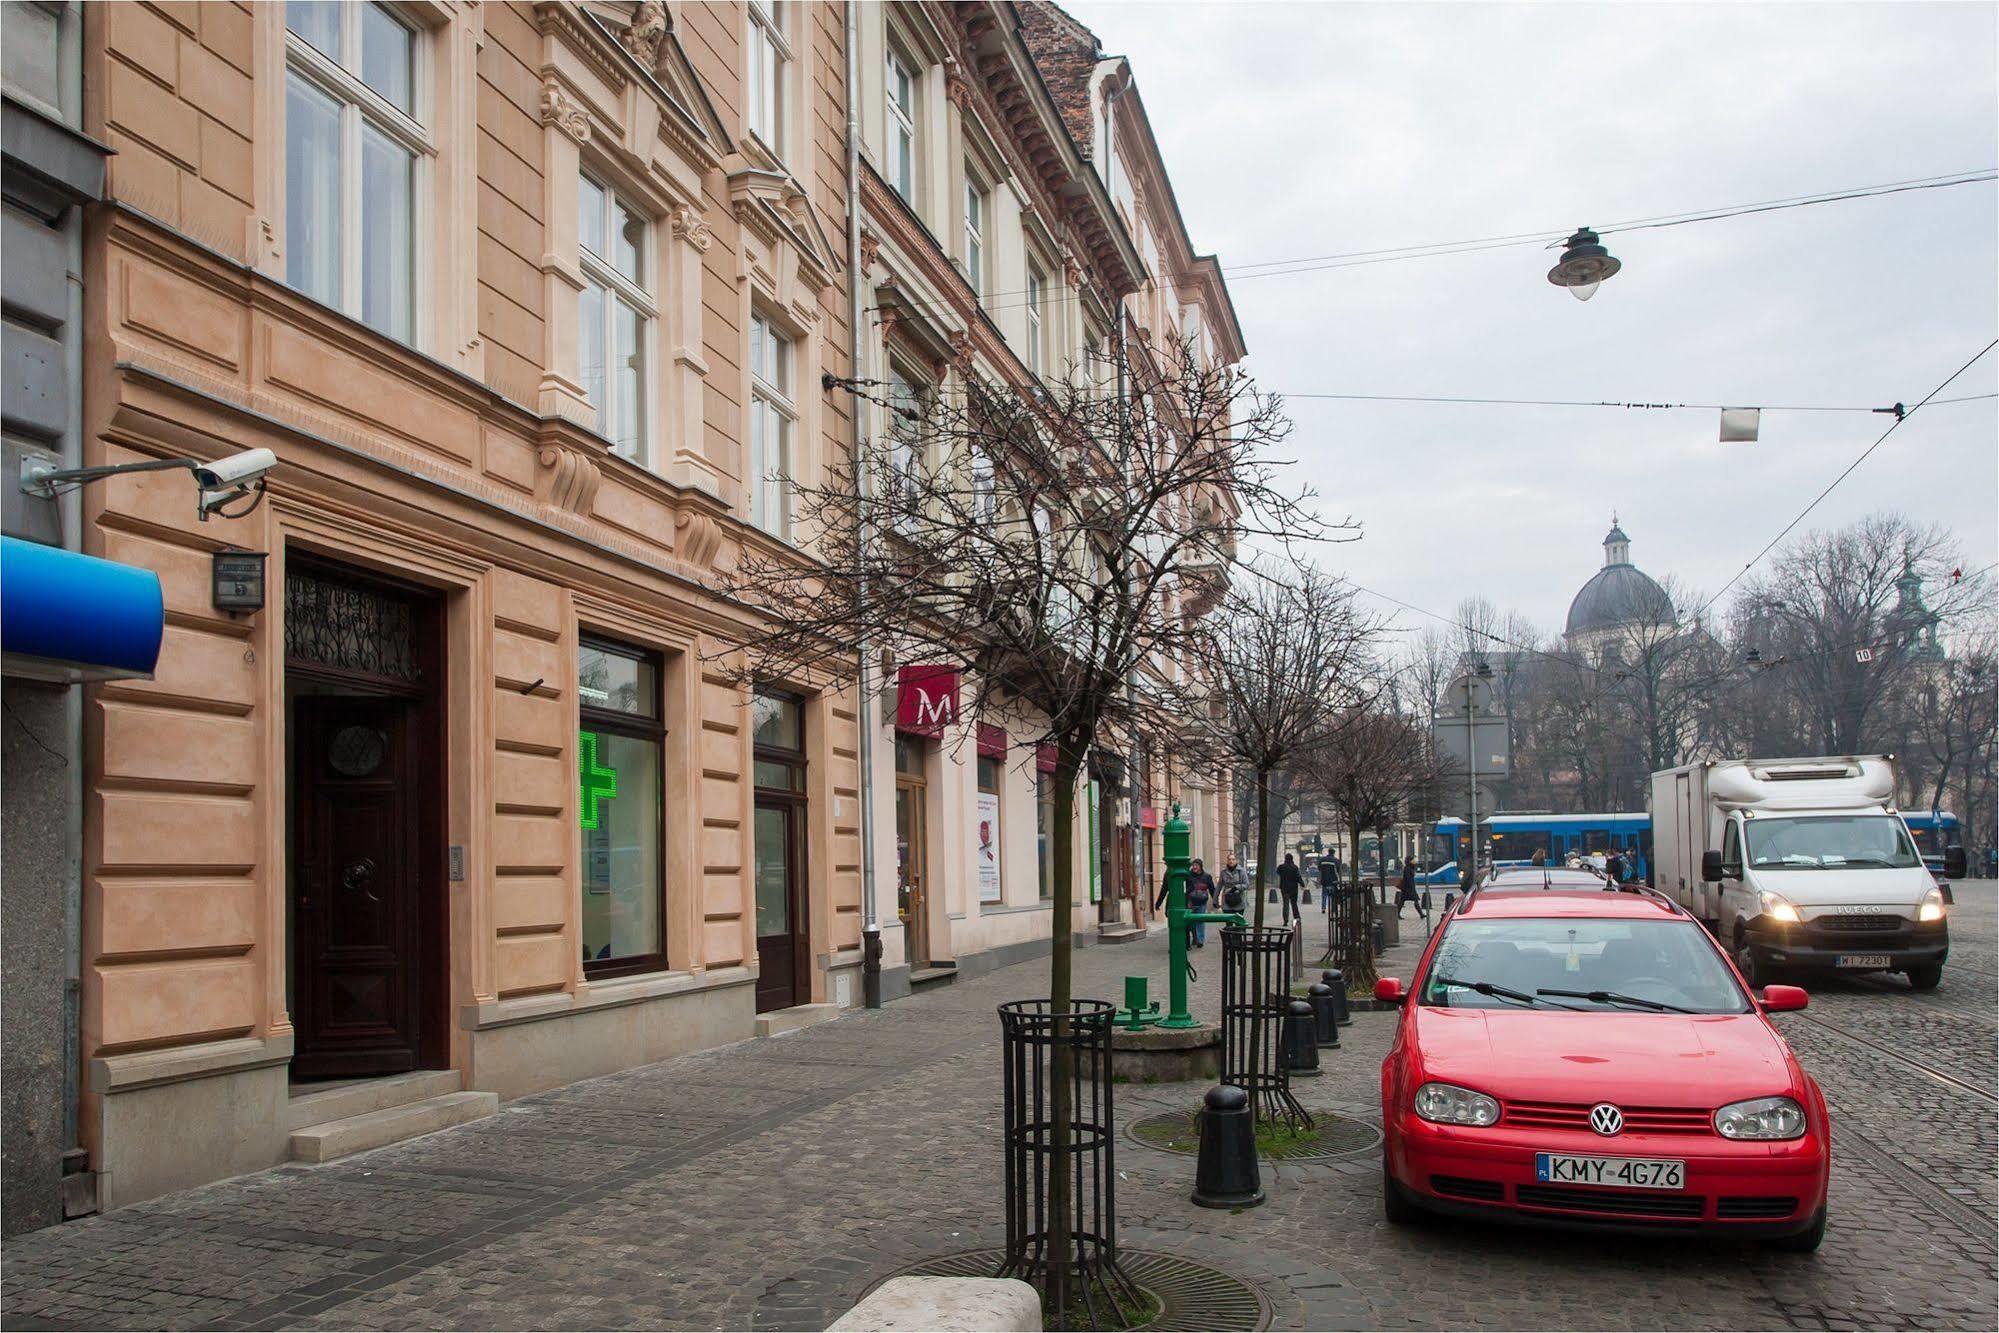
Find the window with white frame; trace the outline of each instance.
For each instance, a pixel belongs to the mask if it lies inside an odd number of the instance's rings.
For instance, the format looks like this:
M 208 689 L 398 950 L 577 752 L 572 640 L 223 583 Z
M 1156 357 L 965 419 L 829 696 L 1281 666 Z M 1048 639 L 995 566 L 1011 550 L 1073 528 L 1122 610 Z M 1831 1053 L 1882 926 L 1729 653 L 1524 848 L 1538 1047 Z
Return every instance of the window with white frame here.
M 997 474 L 993 460 L 986 451 L 975 446 L 970 451 L 967 470 L 972 514 L 976 520 L 989 523 L 998 516 Z
M 985 291 L 984 278 L 986 263 L 985 233 L 988 208 L 987 195 L 978 178 L 968 166 L 966 173 L 964 213 L 964 260 L 966 276 L 976 297 L 983 298 Z
M 598 432 L 619 455 L 642 464 L 646 462 L 649 345 L 656 306 L 648 284 L 648 225 L 642 213 L 587 173 L 579 178 L 578 229 L 584 285 L 579 298 L 579 376 L 586 398 L 598 411 Z
M 1043 272 L 1029 261 L 1025 307 L 1026 325 L 1025 361 L 1028 369 L 1037 376 L 1045 372 L 1042 359 L 1043 339 L 1043 305 L 1046 282 Z
M 781 0 L 750 0 L 747 6 L 749 23 L 748 128 L 780 159 L 786 150 L 783 140 L 783 117 L 786 108 L 785 87 L 791 51 L 785 30 L 790 6 Z
M 293 287 L 393 338 L 413 342 L 416 333 L 417 213 L 433 146 L 425 123 L 424 36 L 390 7 L 379 3 L 344 4 L 333 0 L 290 0 L 286 7 L 286 279 Z
M 792 442 L 797 415 L 792 390 L 794 351 L 792 342 L 760 315 L 751 317 L 750 352 L 751 382 L 751 520 L 760 530 L 788 540 L 791 533 Z
M 916 119 L 917 79 L 910 66 L 892 47 L 887 54 L 886 79 L 887 127 L 887 171 L 889 184 L 908 203 L 915 203 Z
M 890 366 L 885 427 L 890 443 L 891 485 L 894 489 L 891 507 L 895 525 L 906 530 L 915 520 L 923 486 L 922 417 L 925 410 L 924 388 L 896 366 Z

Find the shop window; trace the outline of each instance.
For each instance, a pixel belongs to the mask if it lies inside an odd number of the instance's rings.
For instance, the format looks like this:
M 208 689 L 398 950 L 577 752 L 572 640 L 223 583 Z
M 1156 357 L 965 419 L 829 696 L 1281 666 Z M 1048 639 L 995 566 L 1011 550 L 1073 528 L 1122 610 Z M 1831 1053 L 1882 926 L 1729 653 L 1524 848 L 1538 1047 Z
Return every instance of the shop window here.
M 1036 814 L 1039 869 L 1039 895 L 1042 900 L 1051 900 L 1054 884 L 1054 851 L 1055 795 L 1053 774 L 1043 771 L 1036 774 Z
M 643 465 L 647 460 L 647 356 L 655 305 L 649 286 L 647 268 L 648 226 L 642 213 L 586 173 L 579 181 L 579 242 L 584 285 L 579 298 L 579 378 L 586 397 L 598 412 L 598 432 L 617 454 Z
M 976 862 L 978 897 L 982 906 L 1002 902 L 1003 892 L 1001 877 L 1003 759 L 982 754 L 977 760 Z
M 285 166 L 286 281 L 304 293 L 395 339 L 411 343 L 416 333 L 417 216 L 433 145 L 425 122 L 421 73 L 425 37 L 385 4 L 342 4 L 331 0 L 291 0 L 286 7 Z
M 662 969 L 665 964 L 663 822 L 663 769 L 665 728 L 661 719 L 660 659 L 644 650 L 606 640 L 585 639 L 579 652 L 579 815 L 583 851 L 581 929 L 586 974 L 596 976 Z

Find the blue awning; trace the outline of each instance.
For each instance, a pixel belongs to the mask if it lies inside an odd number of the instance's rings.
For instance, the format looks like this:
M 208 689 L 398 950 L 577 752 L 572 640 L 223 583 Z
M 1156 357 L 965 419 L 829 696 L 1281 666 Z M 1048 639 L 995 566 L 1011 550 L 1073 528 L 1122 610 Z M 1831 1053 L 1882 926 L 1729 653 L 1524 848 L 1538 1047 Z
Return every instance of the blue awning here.
M 55 680 L 69 680 L 151 676 L 158 660 L 164 627 L 163 595 L 155 572 L 21 539 L 0 536 L 0 649 L 4 649 L 5 674 Z

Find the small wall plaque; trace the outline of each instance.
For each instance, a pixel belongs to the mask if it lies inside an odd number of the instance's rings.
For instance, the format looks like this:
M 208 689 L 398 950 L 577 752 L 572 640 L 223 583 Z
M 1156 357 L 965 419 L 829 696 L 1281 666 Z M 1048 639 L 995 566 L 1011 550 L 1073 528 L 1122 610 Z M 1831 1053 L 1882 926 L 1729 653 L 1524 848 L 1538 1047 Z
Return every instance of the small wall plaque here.
M 450 882 L 463 882 L 465 878 L 465 850 L 463 845 L 453 844 L 448 847 L 448 878 Z
M 216 551 L 212 558 L 212 603 L 216 609 L 236 613 L 256 612 L 264 608 L 266 599 L 266 552 Z

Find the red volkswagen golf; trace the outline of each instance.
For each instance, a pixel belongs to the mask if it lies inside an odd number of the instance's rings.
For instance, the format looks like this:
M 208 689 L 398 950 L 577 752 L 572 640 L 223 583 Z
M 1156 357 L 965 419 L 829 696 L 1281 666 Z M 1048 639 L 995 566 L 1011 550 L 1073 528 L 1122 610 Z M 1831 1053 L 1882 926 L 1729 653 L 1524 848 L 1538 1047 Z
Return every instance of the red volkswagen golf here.
M 1823 1094 L 1764 1015 L 1807 1004 L 1799 988 L 1773 985 L 1756 998 L 1701 925 L 1659 894 L 1550 883 L 1549 879 L 1508 875 L 1474 891 L 1436 930 L 1407 993 L 1397 978 L 1378 982 L 1377 998 L 1402 1005 L 1396 1036 L 1383 1065 L 1384 1203 L 1389 1221 L 1408 1224 L 1428 1211 L 1608 1230 L 1679 1230 L 1764 1238 L 1786 1249 L 1815 1250 L 1824 1235 L 1831 1142 Z

